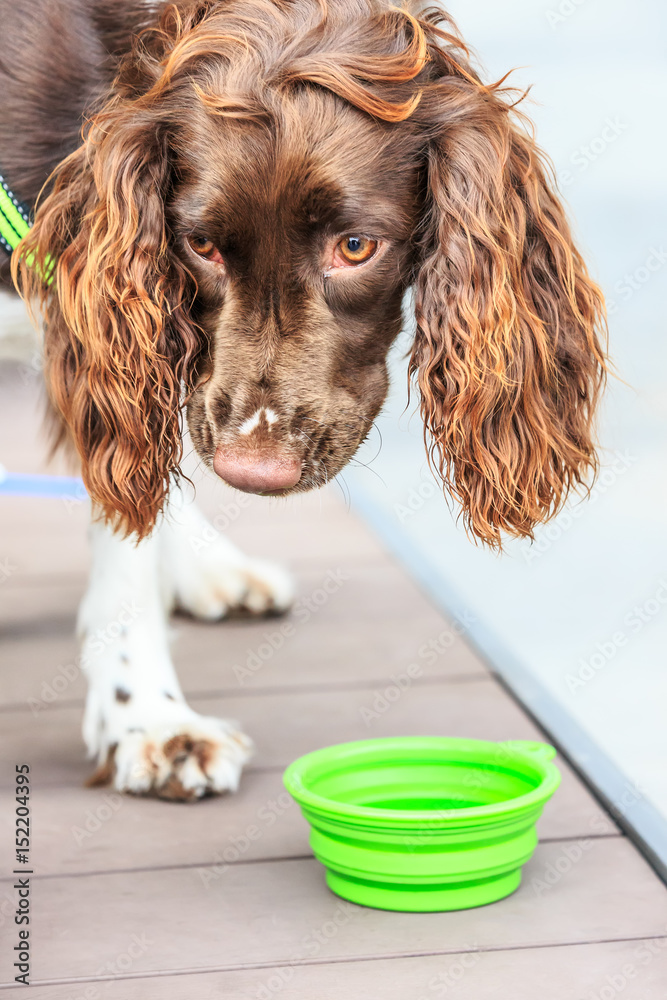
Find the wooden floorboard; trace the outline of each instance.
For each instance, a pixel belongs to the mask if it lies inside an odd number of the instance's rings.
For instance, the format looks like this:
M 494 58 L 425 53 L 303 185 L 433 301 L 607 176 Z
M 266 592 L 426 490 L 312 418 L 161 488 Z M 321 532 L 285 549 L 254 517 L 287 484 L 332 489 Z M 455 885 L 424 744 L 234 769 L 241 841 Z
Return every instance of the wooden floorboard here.
M 168 996 L 169 1000 L 292 1000 L 341 1000 L 342 995 L 373 1000 L 433 1000 L 444 996 L 453 1000 L 574 1000 L 581 997 L 608 1000 L 664 1000 L 666 937 L 639 940 L 516 949 L 489 950 L 473 949 L 465 952 L 413 958 L 373 959 L 330 963 L 313 960 L 313 964 L 147 978 L 119 978 L 32 988 L 30 997 L 36 1000 L 151 1000 Z M 19 995 L 19 990 L 8 990 L 7 996 Z
M 625 837 L 595 839 L 585 850 L 577 840 L 542 844 L 525 869 L 522 889 L 493 906 L 453 913 L 423 914 L 388 913 L 356 906 L 332 896 L 325 888 L 321 866 L 313 859 L 265 862 L 206 869 L 179 868 L 167 871 L 118 873 L 43 880 L 34 886 L 34 980 L 52 980 L 101 976 L 105 965 L 129 949 L 133 940 L 146 943 L 133 960 L 132 973 L 147 973 L 230 968 L 361 958 L 453 953 L 488 948 L 515 948 L 664 936 L 667 919 L 667 892 Z

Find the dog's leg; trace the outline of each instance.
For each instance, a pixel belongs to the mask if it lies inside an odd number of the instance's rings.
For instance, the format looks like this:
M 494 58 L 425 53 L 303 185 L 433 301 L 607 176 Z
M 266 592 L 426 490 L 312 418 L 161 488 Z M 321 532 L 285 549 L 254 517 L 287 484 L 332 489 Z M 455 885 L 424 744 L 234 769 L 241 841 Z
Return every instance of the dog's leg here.
M 270 565 L 246 559 L 220 536 L 199 551 L 191 545 L 192 536 L 199 538 L 207 523 L 176 489 L 163 525 L 141 544 L 120 537 L 97 521 L 92 527 L 93 564 L 89 587 L 80 609 L 79 628 L 83 641 L 82 661 L 90 684 L 84 720 L 84 737 L 90 754 L 97 757 L 99 767 L 90 783 L 112 782 L 118 790 L 184 800 L 236 789 L 243 765 L 250 756 L 251 743 L 232 722 L 199 715 L 184 700 L 168 649 L 167 610 L 177 604 L 205 618 L 220 618 L 227 608 L 241 604 L 256 610 L 287 607 L 291 591 L 286 574 Z
M 291 605 L 294 596 L 291 578 L 282 568 L 268 561 L 247 557 L 210 524 L 193 502 L 187 500 L 184 493 L 176 486 L 172 488 L 165 522 L 160 532 L 161 552 L 161 577 L 168 591 L 166 597 L 173 609 L 177 608 L 205 620 L 219 620 L 232 608 L 243 608 L 255 613 L 283 612 Z

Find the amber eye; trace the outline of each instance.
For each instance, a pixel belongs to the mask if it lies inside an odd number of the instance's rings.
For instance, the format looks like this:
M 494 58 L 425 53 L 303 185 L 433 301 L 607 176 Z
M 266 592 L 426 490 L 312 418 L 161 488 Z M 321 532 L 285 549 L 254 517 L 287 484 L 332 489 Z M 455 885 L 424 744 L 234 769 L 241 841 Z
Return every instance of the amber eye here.
M 355 235 L 351 235 L 343 238 L 338 244 L 336 248 L 337 252 L 344 263 L 355 265 L 362 263 L 370 259 L 376 251 L 379 242 L 366 237 Z
M 189 245 L 194 252 L 201 257 L 207 260 L 222 263 L 222 257 L 215 245 L 211 240 L 190 236 L 188 240 Z

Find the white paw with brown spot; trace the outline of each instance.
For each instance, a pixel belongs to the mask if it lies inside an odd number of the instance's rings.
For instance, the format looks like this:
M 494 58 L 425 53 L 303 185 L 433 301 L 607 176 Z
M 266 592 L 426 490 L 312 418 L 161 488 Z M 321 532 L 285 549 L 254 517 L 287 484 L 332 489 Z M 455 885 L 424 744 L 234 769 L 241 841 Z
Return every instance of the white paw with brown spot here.
M 179 707 L 188 717 L 179 722 L 163 723 L 144 729 L 134 727 L 123 734 L 111 744 L 104 759 L 89 781 L 89 785 L 111 784 L 118 791 L 178 801 L 193 801 L 209 795 L 236 791 L 243 767 L 252 754 L 252 742 L 238 728 L 234 722 L 199 715 L 180 702 Z

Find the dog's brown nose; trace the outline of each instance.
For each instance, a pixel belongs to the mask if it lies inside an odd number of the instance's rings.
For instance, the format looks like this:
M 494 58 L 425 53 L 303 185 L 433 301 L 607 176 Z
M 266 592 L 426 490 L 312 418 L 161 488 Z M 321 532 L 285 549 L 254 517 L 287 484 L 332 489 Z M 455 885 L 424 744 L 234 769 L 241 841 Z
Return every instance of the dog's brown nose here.
M 213 467 L 217 475 L 230 485 L 245 492 L 254 493 L 269 493 L 285 491 L 299 483 L 302 471 L 302 463 L 299 459 L 282 454 L 261 453 L 218 447 L 214 456 Z

